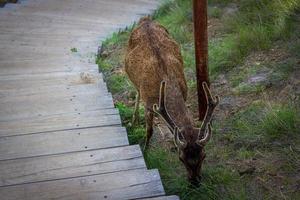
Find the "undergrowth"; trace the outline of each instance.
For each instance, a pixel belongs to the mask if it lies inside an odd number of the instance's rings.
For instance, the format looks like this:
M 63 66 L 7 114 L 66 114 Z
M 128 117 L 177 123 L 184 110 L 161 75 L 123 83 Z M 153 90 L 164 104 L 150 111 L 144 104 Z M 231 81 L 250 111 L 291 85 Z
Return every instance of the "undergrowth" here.
M 158 168 L 167 194 L 177 194 L 182 199 L 238 199 L 297 199 L 300 193 L 292 188 L 298 186 L 293 176 L 298 173 L 300 161 L 299 100 L 292 100 L 288 102 L 270 101 L 262 97 L 268 89 L 274 87 L 283 88 L 288 82 L 288 78 L 296 71 L 300 56 L 300 34 L 299 22 L 295 16 L 300 4 L 299 0 L 260 0 L 209 0 L 208 12 L 210 20 L 217 21 L 216 33 L 209 36 L 209 67 L 211 79 L 216 80 L 221 75 L 225 75 L 231 88 L 231 96 L 246 98 L 248 103 L 221 121 L 215 120 L 214 125 L 215 129 L 213 138 L 206 148 L 207 157 L 203 167 L 203 179 L 199 188 L 192 187 L 187 181 L 184 167 L 179 161 L 177 153 L 161 147 L 159 142 L 155 141 L 149 150 L 144 154 L 148 168 Z M 130 144 L 138 144 L 143 145 L 145 133 L 144 108 L 140 107 L 140 124 L 133 127 L 131 123 L 134 107 L 135 90 L 123 69 L 125 52 L 128 39 L 134 25 L 126 29 L 114 34 L 103 42 L 101 56 L 97 61 L 109 88 L 113 95 L 121 116 L 123 124 L 127 129 Z M 190 91 L 195 91 L 196 81 L 194 76 L 195 71 L 192 12 L 192 0 L 167 0 L 162 5 L 151 17 L 167 28 L 173 38 L 180 44 L 185 66 L 185 73 Z M 247 62 L 252 53 L 261 52 L 267 52 L 274 48 L 274 42 L 287 50 L 290 56 L 279 61 L 275 61 Z M 261 76 L 263 81 L 251 82 Z M 277 181 L 277 176 L 281 177 L 281 182 Z M 197 108 L 194 104 L 190 108 Z M 258 165 L 257 169 L 251 165 Z M 276 185 L 272 188 L 268 185 Z

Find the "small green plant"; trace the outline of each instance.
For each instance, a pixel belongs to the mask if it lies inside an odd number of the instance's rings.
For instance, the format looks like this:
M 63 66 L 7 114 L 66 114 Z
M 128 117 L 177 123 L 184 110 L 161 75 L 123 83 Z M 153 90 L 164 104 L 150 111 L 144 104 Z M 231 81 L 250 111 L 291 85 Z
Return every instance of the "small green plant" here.
M 69 50 L 72 50 L 70 51 L 74 53 L 78 52 L 77 48 L 74 47 Z
M 134 90 L 134 89 L 131 83 L 128 79 L 126 75 L 120 74 L 112 74 L 107 80 L 107 84 L 109 89 L 113 94 L 125 92 L 123 91 L 130 91 Z
M 220 73 L 220 72 L 224 72 L 228 71 L 242 62 L 242 53 L 238 47 L 237 48 L 236 38 L 232 36 L 229 36 L 224 38 L 211 40 L 209 43 L 209 66 L 210 66 L 209 70 L 211 75 L 214 76 Z
M 263 84 L 255 84 L 245 83 L 243 82 L 238 85 L 238 86 L 233 89 L 233 92 L 238 95 L 253 93 L 262 93 L 260 92 L 264 91 L 265 87 Z
M 98 58 L 97 60 L 97 64 L 98 64 L 101 71 L 101 72 L 105 73 L 109 73 L 113 68 L 114 67 L 111 63 L 106 60 L 102 58 Z
M 262 132 L 263 130 L 267 136 L 271 138 L 278 138 L 284 136 L 291 136 L 300 133 L 298 129 L 297 130 L 297 126 L 299 126 L 299 117 L 300 117 L 298 108 L 294 106 L 290 105 L 268 105 L 264 114 L 264 117 L 261 123 Z
M 216 6 L 212 7 L 208 7 L 208 16 L 214 18 L 221 18 L 222 14 L 222 10 L 218 7 L 214 7 Z
M 141 108 L 139 110 L 140 123 L 138 125 L 134 126 L 132 126 L 131 122 L 134 110 L 134 108 L 133 107 L 129 107 L 122 103 L 117 103 L 116 106 L 118 109 L 120 113 L 123 124 L 127 129 L 128 137 L 130 145 L 131 144 L 141 144 L 144 142 L 145 132 L 145 127 L 144 114 L 144 110 L 145 109 Z

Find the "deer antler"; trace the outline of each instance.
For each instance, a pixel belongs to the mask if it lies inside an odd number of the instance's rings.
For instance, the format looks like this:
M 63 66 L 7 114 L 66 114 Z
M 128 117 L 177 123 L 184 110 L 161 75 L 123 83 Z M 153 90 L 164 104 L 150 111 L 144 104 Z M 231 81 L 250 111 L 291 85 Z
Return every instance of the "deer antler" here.
M 186 143 L 184 138 L 181 133 L 181 137 L 184 139 L 182 141 L 179 136 L 179 132 L 180 132 L 174 121 L 171 118 L 167 111 L 165 103 L 166 101 L 166 82 L 164 81 L 161 82 L 160 91 L 159 102 L 159 106 L 156 104 L 153 105 L 153 111 L 159 115 L 167 124 L 168 127 L 174 135 L 174 142 L 177 147 L 182 148 L 186 147 L 187 144 Z
M 211 133 L 212 133 L 210 122 L 212 117 L 212 115 L 216 107 L 219 103 L 219 97 L 217 96 L 216 95 L 214 99 L 206 82 L 203 82 L 202 84 L 205 94 L 207 102 L 207 107 L 206 114 L 202 123 L 201 126 L 198 137 L 199 139 L 197 142 L 198 145 L 203 146 L 208 142 L 211 137 Z M 207 129 L 208 127 L 208 131 Z
M 177 147 L 183 149 L 187 146 L 187 143 L 184 138 L 182 134 L 181 133 L 181 138 L 182 136 L 183 140 L 180 139 L 179 134 L 180 133 L 178 127 L 175 127 L 174 132 L 174 143 L 176 146 Z
M 165 106 L 166 98 L 166 82 L 164 81 L 161 82 L 160 91 L 159 102 L 159 106 L 156 104 L 153 105 L 153 111 L 157 114 L 166 122 L 168 127 L 171 131 L 173 134 L 176 126 L 174 122 L 171 118 L 166 109 L 166 104 Z
M 208 124 L 208 130 L 207 128 L 206 133 L 204 137 L 204 138 L 198 140 L 197 143 L 197 144 L 201 146 L 205 146 L 210 139 L 212 134 L 212 129 L 211 124 Z

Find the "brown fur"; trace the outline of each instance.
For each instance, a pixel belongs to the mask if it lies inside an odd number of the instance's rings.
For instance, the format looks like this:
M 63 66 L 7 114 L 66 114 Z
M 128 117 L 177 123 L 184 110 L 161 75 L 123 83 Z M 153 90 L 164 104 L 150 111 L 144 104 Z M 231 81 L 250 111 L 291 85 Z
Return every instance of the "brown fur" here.
M 184 103 L 187 97 L 187 86 L 183 70 L 183 64 L 182 57 L 180 53 L 179 45 L 175 41 L 170 38 L 168 33 L 165 28 L 155 22 L 153 22 L 148 18 L 143 18 L 139 23 L 137 28 L 132 33 L 129 41 L 125 63 L 125 69 L 130 79 L 140 93 L 142 101 L 145 102 L 146 107 L 151 111 L 153 104 L 158 103 L 160 83 L 164 80 L 168 82 L 167 93 L 167 106 L 170 111 L 170 114 L 178 126 L 185 124 L 182 120 L 182 114 L 187 113 L 186 108 L 178 108 L 178 104 Z M 171 112 L 175 108 L 180 109 L 181 117 L 178 116 L 177 113 Z M 184 121 L 189 122 L 189 118 Z
M 133 30 L 129 40 L 125 64 L 125 69 L 130 79 L 133 83 L 138 91 L 142 100 L 145 104 L 145 114 L 147 134 L 146 145 L 147 145 L 152 135 L 153 115 L 153 105 L 158 104 L 160 91 L 160 86 L 162 81 L 166 81 L 166 107 L 171 117 L 177 126 L 181 128 L 181 132 L 188 144 L 187 148 L 179 152 L 179 156 L 187 168 L 191 180 L 199 175 L 200 168 L 205 155 L 202 147 L 196 145 L 199 129 L 193 128 L 193 122 L 190 117 L 188 110 L 185 104 L 187 97 L 187 85 L 183 70 L 183 60 L 181 55 L 179 46 L 169 35 L 166 29 L 157 23 L 152 21 L 148 18 L 144 18 L 140 20 L 137 28 Z

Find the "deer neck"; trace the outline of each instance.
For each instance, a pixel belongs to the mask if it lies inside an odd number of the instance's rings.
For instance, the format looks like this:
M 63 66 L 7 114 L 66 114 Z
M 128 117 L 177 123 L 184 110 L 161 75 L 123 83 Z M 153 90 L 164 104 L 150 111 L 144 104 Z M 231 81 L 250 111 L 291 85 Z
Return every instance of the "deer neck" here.
M 188 127 L 193 127 L 193 122 L 190 116 L 188 109 L 185 104 L 185 99 L 184 101 L 183 95 L 178 83 L 176 83 L 176 80 L 169 80 L 167 86 L 166 106 L 169 114 L 179 128 Z

